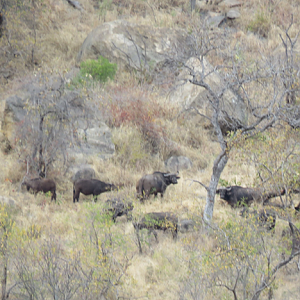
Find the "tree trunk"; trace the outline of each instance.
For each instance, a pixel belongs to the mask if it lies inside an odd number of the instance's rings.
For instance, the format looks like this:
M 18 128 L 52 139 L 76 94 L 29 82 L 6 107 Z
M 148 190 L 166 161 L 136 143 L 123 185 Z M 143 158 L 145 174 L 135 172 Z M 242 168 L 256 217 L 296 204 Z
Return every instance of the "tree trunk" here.
M 5 261 L 3 269 L 3 273 L 2 288 L 2 298 L 0 299 L 5 300 L 7 299 L 6 294 L 7 278 L 7 262 Z
M 228 161 L 228 156 L 223 151 L 214 162 L 213 171 L 209 185 L 207 193 L 206 202 L 206 206 L 205 206 L 203 218 L 205 223 L 210 223 L 212 219 L 215 200 L 215 195 L 220 177 Z
M 4 232 L 3 249 L 2 248 L 3 254 L 3 259 L 4 263 L 3 268 L 3 278 L 1 282 L 1 289 L 2 291 L 1 300 L 6 300 L 7 298 L 6 288 L 7 286 L 7 274 L 8 276 L 7 270 L 8 260 L 7 245 L 7 241 L 8 237 L 7 236 L 7 232 Z
M 39 154 L 38 173 L 40 177 L 44 178 L 46 176 L 44 175 L 45 169 L 45 163 L 43 155 L 43 129 L 44 115 L 40 117 L 39 132 Z
M 222 133 L 221 127 L 219 121 L 220 105 L 220 101 L 223 93 L 216 94 L 208 85 L 204 83 L 203 85 L 210 94 L 212 98 L 211 102 L 211 106 L 213 109 L 213 114 L 211 119 L 211 123 L 213 126 L 219 142 L 221 148 L 221 152 L 214 162 L 212 175 L 210 181 L 209 186 L 207 190 L 206 204 L 203 217 L 204 224 L 209 224 L 212 219 L 215 200 L 215 196 L 217 188 L 218 183 L 221 175 L 228 161 L 228 155 L 229 149 L 227 149 L 227 144 Z
M 195 9 L 195 6 L 196 0 L 190 0 L 191 7 L 191 11 L 192 13 Z
M 3 36 L 6 29 L 6 11 L 7 1 L 5 0 L 1 0 L 0 5 L 1 5 L 0 20 L 0 40 L 2 36 Z

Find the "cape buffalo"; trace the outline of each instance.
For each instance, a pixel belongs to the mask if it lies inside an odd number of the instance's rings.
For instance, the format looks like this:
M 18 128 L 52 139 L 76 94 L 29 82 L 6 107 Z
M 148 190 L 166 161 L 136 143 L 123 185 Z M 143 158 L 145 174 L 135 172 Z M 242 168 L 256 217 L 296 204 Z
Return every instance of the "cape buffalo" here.
M 133 206 L 132 202 L 126 202 L 118 198 L 112 198 L 114 199 L 109 199 L 106 201 L 107 209 L 108 212 L 112 213 L 112 218 L 114 222 L 116 222 L 116 218 L 123 215 L 126 215 L 128 220 L 130 220 L 132 219 L 132 215 L 131 214 L 134 207 Z
M 154 194 L 155 198 L 159 192 L 160 193 L 162 198 L 167 187 L 171 184 L 178 184 L 177 179 L 181 179 L 180 178 L 177 174 L 171 173 L 154 172 L 153 174 L 144 175 L 137 183 L 136 187 L 137 195 L 141 200 L 142 201 L 145 199 L 149 198 L 150 194 Z
M 96 202 L 97 200 L 97 196 L 100 194 L 108 191 L 117 190 L 118 188 L 113 184 L 106 183 L 96 179 L 80 179 L 75 182 L 73 188 L 73 201 L 75 204 L 76 200 L 79 202 L 79 197 L 80 193 L 84 194 L 85 195 L 90 195 L 92 194 Z
M 267 229 L 267 230 L 271 230 L 275 228 L 276 220 L 276 213 L 272 210 L 266 209 L 262 209 L 258 211 L 256 210 L 249 210 L 249 209 L 245 207 L 240 213 L 241 216 L 244 217 L 250 217 L 254 218 L 256 223 L 261 226 Z
M 223 187 L 219 189 L 217 189 L 216 194 L 220 194 L 220 198 L 226 201 L 232 207 L 245 206 L 245 205 L 249 206 L 253 201 L 261 201 L 265 204 L 270 198 L 276 197 L 284 194 L 285 190 L 284 189 L 280 192 L 263 192 L 262 190 L 253 188 L 246 188 L 239 186 L 231 186 L 227 187 Z
M 168 212 L 151 212 L 153 213 L 148 213 L 137 223 L 133 223 L 135 229 L 138 231 L 142 229 L 148 229 L 151 234 L 151 231 L 154 235 L 157 242 L 158 242 L 157 234 L 154 229 L 166 231 L 167 229 L 171 229 L 172 233 L 174 240 L 177 236 L 178 228 L 178 218 L 175 214 Z
M 24 185 L 25 185 L 28 192 L 31 188 L 35 196 L 38 192 L 41 192 L 46 193 L 50 191 L 52 195 L 51 198 L 52 201 L 54 199 L 56 202 L 56 186 L 55 182 L 51 179 L 47 179 L 35 178 L 34 179 L 26 180 L 21 184 Z

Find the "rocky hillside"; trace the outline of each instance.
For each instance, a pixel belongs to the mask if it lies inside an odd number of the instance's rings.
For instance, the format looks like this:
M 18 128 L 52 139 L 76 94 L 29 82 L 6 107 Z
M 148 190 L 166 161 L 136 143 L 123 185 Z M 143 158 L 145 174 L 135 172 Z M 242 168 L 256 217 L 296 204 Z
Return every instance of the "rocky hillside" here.
M 221 1 L 153 0 L 77 0 L 1 0 L 0 5 L 0 106 L 2 171 L 0 177 L 0 270 L 2 299 L 171 299 L 299 299 L 299 246 L 299 120 L 299 1 L 260 1 L 225 0 Z M 248 187 L 247 193 L 233 195 L 234 186 Z M 45 177 L 55 182 L 56 201 L 52 200 L 54 185 L 43 181 Z M 110 185 L 99 184 L 91 179 L 97 179 Z M 241 212 L 243 206 L 251 206 L 249 210 Z M 163 174 L 149 176 L 157 170 Z

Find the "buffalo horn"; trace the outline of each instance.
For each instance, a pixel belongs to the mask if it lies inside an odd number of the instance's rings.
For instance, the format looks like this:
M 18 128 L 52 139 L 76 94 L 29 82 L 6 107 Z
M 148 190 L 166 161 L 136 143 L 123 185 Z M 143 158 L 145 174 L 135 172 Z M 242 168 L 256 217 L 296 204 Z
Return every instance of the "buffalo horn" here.
M 175 174 L 170 173 L 167 173 L 162 175 L 164 175 L 164 177 L 168 177 Z

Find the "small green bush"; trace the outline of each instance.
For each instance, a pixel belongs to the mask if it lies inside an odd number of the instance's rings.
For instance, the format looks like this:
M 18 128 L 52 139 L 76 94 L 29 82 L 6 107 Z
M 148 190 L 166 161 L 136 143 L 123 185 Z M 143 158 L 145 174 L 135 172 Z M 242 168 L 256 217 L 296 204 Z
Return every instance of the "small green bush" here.
M 264 13 L 262 12 L 258 12 L 260 13 L 256 13 L 254 20 L 251 21 L 248 26 L 248 30 L 252 32 L 256 33 L 262 36 L 263 37 L 267 37 L 271 27 L 271 21 L 269 17 Z
M 80 87 L 81 88 L 85 88 L 94 87 L 94 84 L 97 82 L 105 83 L 109 78 L 113 80 L 115 76 L 117 69 L 117 65 L 109 62 L 109 60 L 101 56 L 96 60 L 88 60 L 81 62 L 79 74 L 73 78 L 72 82 L 67 87 L 72 90 L 72 89 Z
M 234 177 L 234 179 L 230 181 L 228 181 L 224 179 L 220 178 L 219 181 L 219 185 L 221 186 L 225 186 L 223 187 L 234 185 L 239 185 L 237 186 L 241 185 L 241 182 L 237 181 Z
M 113 80 L 117 70 L 117 65 L 109 62 L 107 58 L 100 56 L 97 61 L 93 60 L 87 60 L 83 62 L 81 62 L 80 69 L 80 73 L 81 77 L 86 78 L 84 77 L 88 78 L 92 77 L 93 80 L 102 82 L 106 82 L 109 78 Z

